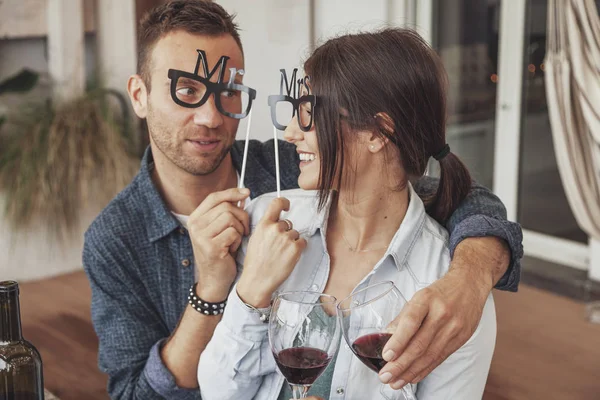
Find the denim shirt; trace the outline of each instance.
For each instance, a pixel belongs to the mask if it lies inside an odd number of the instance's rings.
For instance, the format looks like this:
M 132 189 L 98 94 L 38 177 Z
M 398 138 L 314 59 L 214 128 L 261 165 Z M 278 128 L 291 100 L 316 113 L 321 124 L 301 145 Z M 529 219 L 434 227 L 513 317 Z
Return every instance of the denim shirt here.
M 83 264 L 92 289 L 92 320 L 99 339 L 98 363 L 100 370 L 108 375 L 108 392 L 113 399 L 168 399 L 195 400 L 200 399 L 199 391 L 178 388 L 172 375 L 162 362 L 159 351 L 164 342 L 174 330 L 188 303 L 186 299 L 189 288 L 194 282 L 194 266 L 192 246 L 188 233 L 171 213 L 161 197 L 151 178 L 154 165 L 151 150 L 147 148 L 138 175 L 98 216 L 85 234 Z M 495 236 L 506 240 L 511 250 L 511 265 L 497 286 L 499 290 L 517 291 L 520 274 L 519 260 L 522 256 L 522 237 L 520 225 L 506 220 L 506 211 L 498 198 L 485 188 L 474 185 L 471 193 L 445 224 L 450 234 L 450 252 L 462 240 L 469 237 Z M 245 184 L 251 191 L 252 199 L 275 190 L 275 165 L 273 153 L 273 141 L 262 143 L 253 139 L 249 146 Z M 297 154 L 293 145 L 281 142 L 279 146 L 282 190 L 296 188 L 299 171 Z M 431 193 L 437 185 L 437 180 L 423 177 L 414 186 L 418 194 Z M 233 164 L 239 173 L 241 168 L 244 143 L 237 141 L 231 151 Z
M 277 369 L 268 338 L 268 325 L 260 320 L 260 314 L 245 305 L 240 299 L 235 288 L 230 294 L 227 308 L 210 341 L 200 357 L 198 379 L 203 400 L 235 400 L 239 399 L 276 400 L 285 381 Z M 422 201 L 410 187 L 410 201 L 405 217 L 382 258 L 354 290 L 359 290 L 370 284 L 392 280 L 408 301 L 419 290 L 430 285 L 448 271 L 450 260 L 447 231 L 426 214 Z M 409 386 L 419 400 L 448 399 L 477 400 L 482 398 L 494 350 L 496 334 L 496 318 L 492 294 L 487 299 L 479 325 L 470 339 L 417 385 Z M 293 271 L 278 291 L 303 290 L 322 292 L 327 284 L 330 268 L 330 261 L 326 241 L 327 210 L 317 211 L 317 192 L 297 189 L 281 194 L 290 201 L 290 210 L 285 216 L 307 241 L 307 245 Z M 404 399 L 402 393 L 380 383 L 376 373 L 366 367 L 342 340 L 334 369 L 329 400 L 364 400 Z M 276 195 L 268 194 L 253 201 L 248 207 L 251 223 L 251 233 Z M 249 240 L 245 238 L 237 259 L 241 271 Z M 316 296 L 303 300 L 308 302 L 316 300 Z M 378 307 L 377 302 L 369 307 Z

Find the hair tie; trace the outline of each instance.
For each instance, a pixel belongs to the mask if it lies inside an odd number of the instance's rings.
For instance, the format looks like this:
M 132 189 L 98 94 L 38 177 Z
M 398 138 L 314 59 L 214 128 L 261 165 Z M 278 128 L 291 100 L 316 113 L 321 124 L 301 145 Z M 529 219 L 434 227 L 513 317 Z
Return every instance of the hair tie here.
M 436 160 L 439 161 L 445 157 L 450 153 L 450 148 L 448 144 L 445 144 L 441 151 L 440 151 L 435 155 L 432 157 Z

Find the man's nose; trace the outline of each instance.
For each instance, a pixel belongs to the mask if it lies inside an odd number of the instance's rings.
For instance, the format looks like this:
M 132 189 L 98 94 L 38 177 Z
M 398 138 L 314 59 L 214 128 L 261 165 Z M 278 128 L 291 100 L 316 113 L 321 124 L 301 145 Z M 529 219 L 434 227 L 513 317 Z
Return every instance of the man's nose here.
M 195 125 L 201 125 L 211 129 L 217 128 L 223 124 L 224 118 L 223 114 L 220 113 L 216 106 L 214 95 L 211 95 L 203 105 L 199 107 L 195 110 L 194 121 Z

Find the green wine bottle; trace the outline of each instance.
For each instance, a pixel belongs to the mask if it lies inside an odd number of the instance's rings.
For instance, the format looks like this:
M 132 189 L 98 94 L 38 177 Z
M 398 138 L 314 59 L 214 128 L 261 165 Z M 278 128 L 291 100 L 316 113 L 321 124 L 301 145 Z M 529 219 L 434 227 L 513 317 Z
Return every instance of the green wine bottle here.
M 37 349 L 27 341 L 23 339 L 21 325 L 19 299 L 19 288 L 17 282 L 11 281 L 1 281 L 0 286 L 0 400 L 44 400 L 44 392 L 42 362 L 41 357 Z

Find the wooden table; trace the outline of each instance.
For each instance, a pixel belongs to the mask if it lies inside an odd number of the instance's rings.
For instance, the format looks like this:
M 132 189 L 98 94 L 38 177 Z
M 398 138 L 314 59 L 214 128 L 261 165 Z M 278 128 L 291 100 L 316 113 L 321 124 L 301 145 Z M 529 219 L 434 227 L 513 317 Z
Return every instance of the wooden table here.
M 60 400 L 59 398 L 55 396 L 47 390 L 46 389 L 44 390 L 45 400 Z

